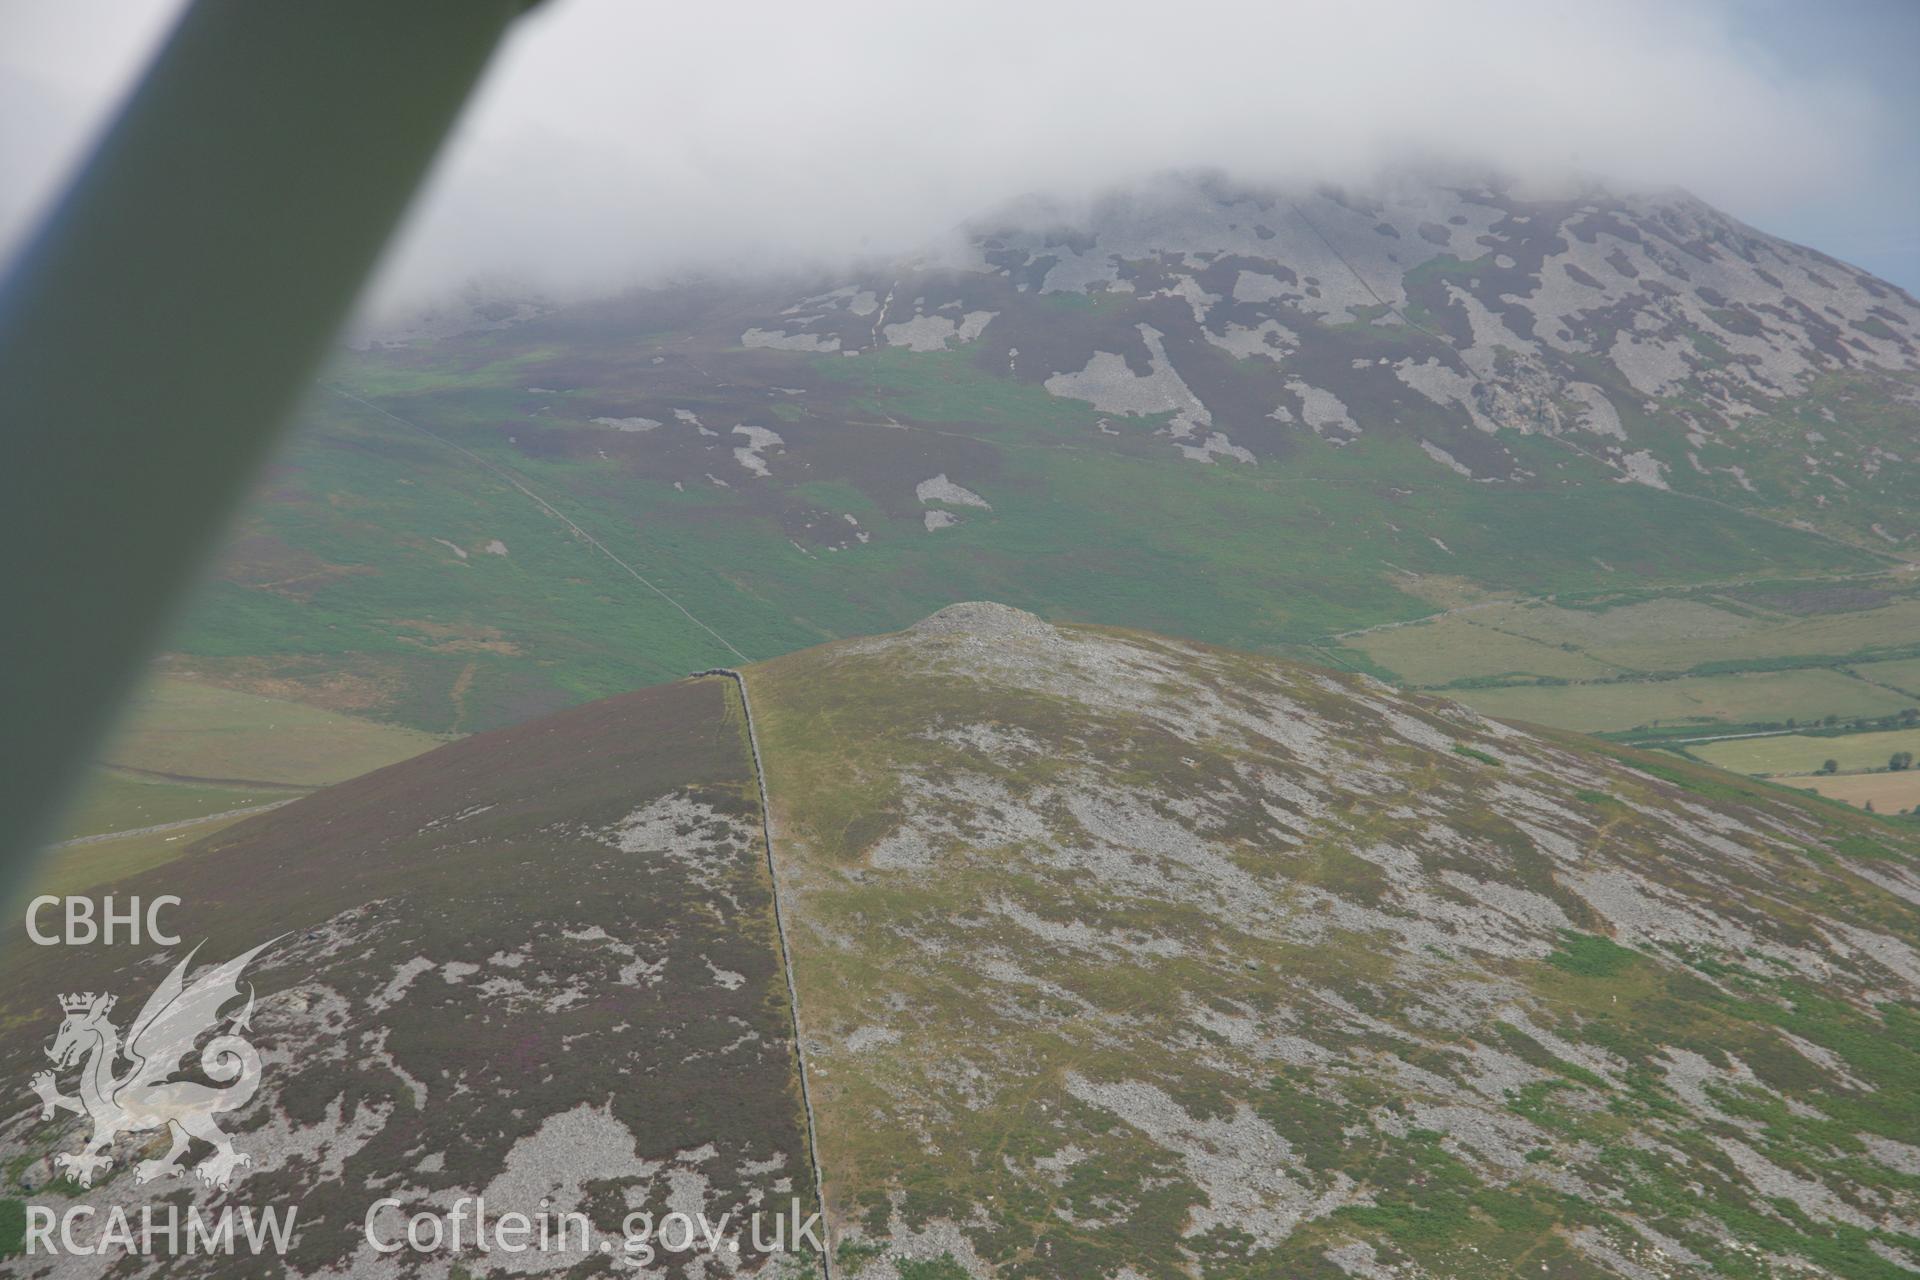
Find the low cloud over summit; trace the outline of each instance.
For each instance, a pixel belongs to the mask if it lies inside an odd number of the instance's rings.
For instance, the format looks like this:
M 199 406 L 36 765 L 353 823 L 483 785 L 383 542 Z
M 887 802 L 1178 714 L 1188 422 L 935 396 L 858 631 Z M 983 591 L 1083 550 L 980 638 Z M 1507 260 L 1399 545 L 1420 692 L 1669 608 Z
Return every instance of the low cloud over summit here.
M 531 14 L 490 77 L 390 263 L 379 293 L 389 301 L 491 275 L 569 293 L 690 270 L 803 265 L 912 249 L 984 210 L 1031 191 L 1070 199 L 1168 168 L 1216 167 L 1247 181 L 1356 180 L 1408 160 L 1489 166 L 1521 175 L 1593 174 L 1625 186 L 1681 185 L 1749 220 L 1821 243 L 1794 219 L 1823 193 L 1871 181 L 1901 114 L 1870 78 L 1847 80 L 1787 61 L 1751 36 L 1754 4 L 1548 6 L 1491 0 L 1467 6 L 1194 3 L 1171 13 L 1143 2 L 932 8 L 853 2 L 820 7 L 758 6 L 745 14 L 566 0 Z M 29 111 L 32 126 L 0 131 L 6 230 L 14 233 L 163 26 L 164 4 L 108 36 L 78 33 L 78 14 L 18 13 L 16 53 L 0 55 L 0 93 Z

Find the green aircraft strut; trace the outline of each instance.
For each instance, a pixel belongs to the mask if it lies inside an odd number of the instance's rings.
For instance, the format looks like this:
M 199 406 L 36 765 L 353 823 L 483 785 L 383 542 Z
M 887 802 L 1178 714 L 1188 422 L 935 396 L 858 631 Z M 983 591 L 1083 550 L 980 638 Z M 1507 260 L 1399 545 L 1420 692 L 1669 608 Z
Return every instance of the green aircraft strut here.
M 482 71 L 527 0 L 196 0 L 94 151 L 0 284 L 0 765 L 0 903 L 22 890 L 31 857 L 295 405 Z

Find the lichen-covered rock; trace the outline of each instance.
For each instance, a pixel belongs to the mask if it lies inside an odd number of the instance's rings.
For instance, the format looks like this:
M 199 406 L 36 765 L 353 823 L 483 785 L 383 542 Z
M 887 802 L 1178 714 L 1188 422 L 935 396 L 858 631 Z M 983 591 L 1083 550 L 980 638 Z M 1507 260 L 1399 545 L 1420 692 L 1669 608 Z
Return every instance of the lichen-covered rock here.
M 958 1275 L 1224 1275 L 1741 1274 L 1757 1255 L 1836 1275 L 1893 1275 L 1916 1254 L 1920 1199 L 1902 1168 L 1920 1111 L 1914 854 L 1906 837 L 1777 790 L 1634 753 L 1503 725 L 1366 680 L 1129 632 L 1052 626 L 1021 610 L 970 602 L 892 636 L 813 649 L 748 671 L 768 774 L 834 1228 L 854 1252 L 914 1258 L 928 1232 L 944 1232 Z

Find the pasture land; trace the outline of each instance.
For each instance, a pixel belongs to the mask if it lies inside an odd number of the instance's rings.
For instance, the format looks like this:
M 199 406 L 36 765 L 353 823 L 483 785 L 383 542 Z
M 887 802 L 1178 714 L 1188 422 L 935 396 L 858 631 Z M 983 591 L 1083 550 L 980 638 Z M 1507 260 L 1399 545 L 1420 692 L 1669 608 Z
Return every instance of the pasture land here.
M 1836 761 L 1839 771 L 1848 772 L 1885 768 L 1891 754 L 1901 751 L 1920 753 L 1920 729 L 1904 729 L 1827 737 L 1791 734 L 1689 745 L 1688 753 L 1719 767 L 1746 774 L 1769 776 L 1815 773 L 1828 758 Z
M 171 780 L 242 788 L 261 783 L 310 788 L 338 782 L 418 754 L 441 744 L 444 737 L 295 703 L 163 675 L 144 687 L 101 754 L 101 763 Z
M 201 840 L 246 819 L 247 815 L 234 815 L 212 819 L 169 830 L 143 832 L 45 851 L 33 877 L 34 893 L 61 895 L 81 893 L 100 884 L 109 884 L 176 859 Z
M 299 789 L 281 787 L 200 785 L 100 768 L 90 770 L 63 819 L 56 824 L 54 839 L 61 841 L 184 821 L 230 810 L 283 800 L 302 793 Z
M 1681 725 L 1778 726 L 1790 720 L 1850 719 L 1894 714 L 1920 697 L 1920 598 L 1909 566 L 1822 583 L 1790 580 L 1643 592 L 1609 598 L 1475 603 L 1434 619 L 1345 637 L 1346 651 L 1382 674 L 1415 687 L 1441 690 L 1488 711 L 1598 732 Z
M 1742 724 L 1796 719 L 1812 721 L 1830 714 L 1845 718 L 1886 716 L 1919 704 L 1913 697 L 1822 668 L 1640 681 L 1554 686 L 1516 686 L 1449 691 L 1450 695 L 1486 714 L 1590 732 L 1608 732 L 1676 725 Z
M 1920 696 L 1920 658 L 1912 658 L 1859 664 L 1853 668 L 1861 678 L 1898 689 L 1902 691 Z
M 1777 665 L 1814 659 L 1892 666 L 1893 662 L 1875 662 L 1875 654 L 1909 651 L 1920 645 L 1920 599 L 1899 599 L 1875 608 L 1807 617 L 1762 614 L 1729 601 L 1722 605 L 1694 597 L 1633 602 L 1609 608 L 1575 609 L 1542 602 L 1483 606 L 1429 622 L 1353 638 L 1350 643 L 1412 683 L 1439 683 L 1451 665 L 1458 668 L 1449 678 L 1484 674 L 1468 668 L 1476 663 L 1473 641 L 1477 633 L 1493 631 L 1585 658 L 1602 667 L 1656 674 L 1729 664 Z M 1903 656 L 1897 660 L 1908 677 L 1920 683 L 1920 663 Z M 1396 667 L 1394 657 L 1413 657 L 1413 669 Z M 1537 672 L 1580 678 L 1585 672 Z
M 1574 680 L 1604 678 L 1618 674 L 1618 670 L 1561 645 L 1504 630 L 1486 616 L 1491 610 L 1451 616 L 1433 623 L 1385 629 L 1351 641 L 1351 646 L 1364 652 L 1371 661 L 1417 687 L 1443 685 L 1455 680 L 1534 676 Z

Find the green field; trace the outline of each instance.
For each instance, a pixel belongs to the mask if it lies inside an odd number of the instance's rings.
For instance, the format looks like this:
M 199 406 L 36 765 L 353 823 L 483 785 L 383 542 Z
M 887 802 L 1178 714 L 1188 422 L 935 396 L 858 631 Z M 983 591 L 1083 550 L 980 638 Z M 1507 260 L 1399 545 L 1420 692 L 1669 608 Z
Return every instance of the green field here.
M 1552 724 L 1601 732 L 1675 725 L 1777 726 L 1791 720 L 1875 717 L 1900 711 L 1920 693 L 1920 632 L 1920 602 L 1911 573 L 1904 567 L 1842 580 L 1765 582 L 1650 591 L 1580 600 L 1472 604 L 1427 621 L 1347 636 L 1343 646 L 1379 673 L 1417 687 L 1443 690 L 1486 709 Z
M 56 840 L 67 840 L 172 823 L 285 799 L 302 792 L 289 788 L 208 786 L 180 783 L 96 767 L 82 783 L 76 800 L 57 827 Z
M 1913 677 L 1912 658 L 1875 663 L 1875 656 L 1920 646 L 1920 599 L 1908 597 L 1875 608 L 1793 618 L 1735 609 L 1698 598 L 1672 598 L 1580 609 L 1538 603 L 1490 605 L 1413 626 L 1352 638 L 1348 643 L 1416 684 L 1444 683 L 1444 678 L 1479 675 L 1491 661 L 1478 655 L 1492 644 L 1497 652 L 1525 655 L 1528 643 L 1562 656 L 1569 669 L 1533 673 L 1581 678 L 1603 670 L 1662 674 L 1737 664 L 1762 666 L 1819 659 L 1832 664 L 1865 662 Z M 1911 590 L 1907 574 L 1890 575 L 1903 590 Z
M 1863 678 L 1920 696 L 1920 658 L 1888 661 L 1859 664 L 1854 669 Z
M 441 737 L 282 700 L 164 676 L 147 683 L 99 756 L 103 764 L 178 781 L 237 784 L 261 783 L 308 788 L 329 785 L 439 746 Z M 125 811 L 123 782 L 115 780 L 94 803 L 115 811 Z
M 1445 685 L 1457 679 L 1485 679 L 1489 677 L 1547 676 L 1557 679 L 1602 679 L 1619 674 L 1619 670 L 1578 651 L 1501 629 L 1499 623 L 1482 619 L 1482 609 L 1429 624 L 1379 631 L 1349 642 L 1377 665 L 1412 685 Z
M 1655 617 L 1623 635 L 1582 637 L 1579 628 L 1569 628 L 1571 638 L 1603 661 L 1644 671 L 1679 671 L 1710 663 L 1747 662 L 1827 654 L 1837 659 L 1862 656 L 1885 650 L 1909 649 L 1920 641 L 1920 600 L 1904 599 L 1879 608 L 1805 618 L 1782 619 L 1747 616 L 1691 602 L 1638 606 Z
M 122 876 L 171 859 L 193 842 L 239 820 L 231 811 L 270 805 L 416 755 L 441 744 L 440 737 L 287 701 L 206 685 L 172 676 L 150 678 L 100 754 L 102 764 L 89 771 L 53 828 L 53 843 L 82 842 L 46 851 L 39 875 L 52 892 L 67 892 Z
M 34 892 L 61 895 L 81 892 L 97 885 L 113 883 L 181 856 L 199 841 L 245 819 L 247 814 L 215 818 L 170 829 L 117 836 L 44 852 L 33 876 Z
M 1830 714 L 1845 718 L 1883 716 L 1920 704 L 1914 698 L 1824 669 L 1695 677 L 1658 681 L 1535 687 L 1529 686 L 1456 690 L 1451 695 L 1486 714 L 1593 732 L 1605 732 L 1670 725 L 1746 724 L 1795 718 L 1812 721 Z
M 1741 773 L 1766 776 L 1815 773 L 1828 758 L 1837 761 L 1838 770 L 1849 772 L 1886 768 L 1890 754 L 1901 751 L 1920 753 L 1920 728 L 1824 737 L 1794 734 L 1689 745 L 1688 752 L 1715 765 Z
M 1764 628 L 1764 621 L 1694 599 L 1660 599 L 1626 603 L 1611 607 L 1576 609 L 1541 603 L 1501 606 L 1477 612 L 1473 620 L 1555 646 L 1568 646 L 1634 670 L 1680 670 L 1717 655 L 1738 638 Z M 1636 659 L 1645 654 L 1655 654 L 1660 665 L 1651 667 Z
M 1617 669 L 1559 643 L 1536 639 L 1504 629 L 1494 609 L 1477 610 L 1432 622 L 1383 630 L 1347 642 L 1376 665 L 1415 686 L 1441 686 L 1460 679 L 1533 676 L 1575 680 L 1605 678 L 1619 673 Z

